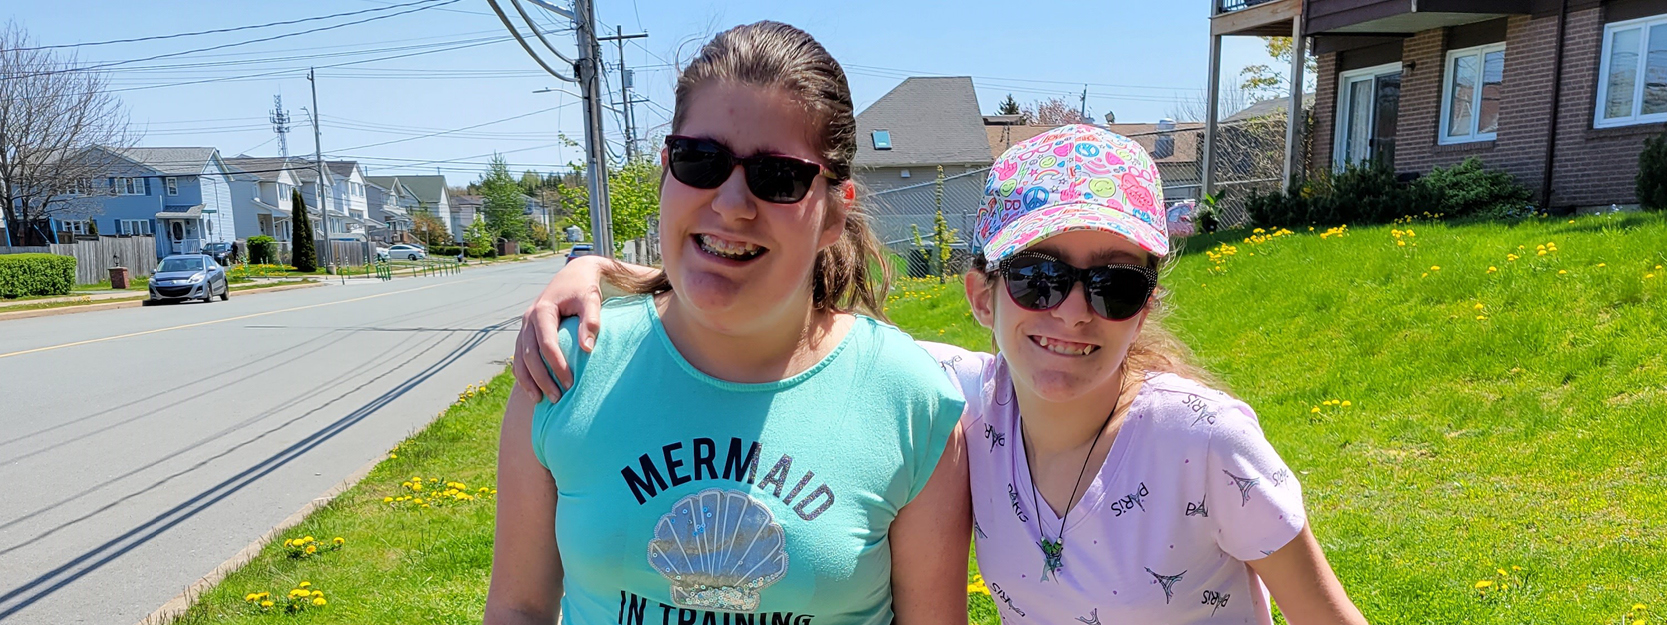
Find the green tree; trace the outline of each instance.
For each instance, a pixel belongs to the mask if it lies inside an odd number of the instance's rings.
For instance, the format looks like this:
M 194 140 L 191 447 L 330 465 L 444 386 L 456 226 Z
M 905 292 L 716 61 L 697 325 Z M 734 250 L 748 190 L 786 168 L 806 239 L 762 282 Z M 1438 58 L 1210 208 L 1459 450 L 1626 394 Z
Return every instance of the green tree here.
M 1639 157 L 1639 170 L 1636 176 L 1636 195 L 1643 209 L 1651 211 L 1667 210 L 1667 134 L 1646 138 L 1645 147 Z
M 483 197 L 483 212 L 489 237 L 520 241 L 528 238 L 525 216 L 526 198 L 521 185 L 509 171 L 507 164 L 501 156 L 495 154 L 489 165 L 489 169 L 476 184 Z
M 933 238 L 937 259 L 937 272 L 941 283 L 946 282 L 950 272 L 950 261 L 952 254 L 952 247 L 957 241 L 957 231 L 949 228 L 942 209 L 943 199 L 944 175 L 942 166 L 938 166 L 934 190 L 934 196 L 936 208 L 933 230 Z
M 476 256 L 484 256 L 491 249 L 494 238 L 489 226 L 483 221 L 476 221 L 465 227 L 464 242 L 467 247 L 469 254 Z
M 609 172 L 609 194 L 615 252 L 622 250 L 624 242 L 647 236 L 648 218 L 659 214 L 658 202 L 660 170 L 657 160 L 644 156 L 633 160 Z M 588 190 L 582 185 L 563 184 L 559 189 L 561 209 L 569 212 L 569 223 L 578 226 L 587 233 L 591 232 L 590 215 L 588 205 Z M 582 181 L 585 173 L 582 165 L 574 165 L 578 178 Z
M 1003 101 L 999 105 L 997 115 L 1022 115 L 1023 112 L 1020 106 L 1013 97 L 1010 92 Z
M 431 212 L 425 210 L 413 212 L 411 216 L 413 221 L 412 232 L 425 247 L 450 244 L 453 239 L 445 222 Z
M 535 171 L 531 170 L 524 171 L 519 180 L 520 185 L 524 194 L 530 197 L 537 197 L 539 190 L 544 186 L 544 178 Z
M 293 241 L 292 264 L 299 272 L 312 272 L 317 270 L 317 258 L 311 221 L 300 188 L 295 188 L 292 192 L 292 237 Z
M 1267 54 L 1279 62 L 1278 68 L 1264 64 L 1247 66 L 1240 71 L 1241 88 L 1248 93 L 1253 101 L 1259 101 L 1288 96 L 1290 91 L 1289 72 L 1293 51 L 1292 39 L 1288 37 L 1261 37 Z M 1317 74 L 1317 57 L 1305 54 L 1304 65 L 1305 84 L 1312 85 Z

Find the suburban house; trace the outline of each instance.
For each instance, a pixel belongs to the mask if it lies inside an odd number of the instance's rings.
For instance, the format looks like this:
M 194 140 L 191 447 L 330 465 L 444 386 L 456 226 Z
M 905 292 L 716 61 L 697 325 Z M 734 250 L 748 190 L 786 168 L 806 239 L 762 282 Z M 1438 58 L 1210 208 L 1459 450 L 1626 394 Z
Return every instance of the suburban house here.
M 455 236 L 460 239 L 468 226 L 484 218 L 484 196 L 467 194 L 456 194 L 451 196 L 451 201 L 453 209 L 451 226 Z
M 280 242 L 290 242 L 293 236 L 292 194 L 294 190 L 301 187 L 301 179 L 284 158 L 265 158 L 237 157 L 224 160 L 233 169 L 232 200 L 236 208 L 236 234 L 238 239 L 245 240 L 254 236 L 269 236 Z M 315 210 L 309 213 L 312 221 L 319 222 L 320 216 Z
M 94 187 L 88 198 L 92 203 L 84 219 L 53 219 L 50 230 L 58 240 L 95 233 L 109 235 L 155 235 L 157 256 L 200 252 L 205 243 L 234 241 L 236 214 L 231 191 L 233 170 L 222 161 L 217 149 L 209 147 L 160 147 L 112 148 L 94 147 L 104 153 L 95 157 L 111 163 L 103 180 L 88 181 Z
M 324 161 L 324 169 L 328 177 L 325 185 L 329 196 L 321 196 L 321 190 L 317 184 L 318 168 L 314 161 L 300 158 L 290 158 L 290 166 L 302 183 L 303 195 L 310 213 L 327 215 L 329 233 L 331 240 L 359 241 L 364 239 L 368 220 L 368 203 L 365 196 L 365 176 L 356 161 Z M 324 231 L 320 229 L 314 232 L 322 238 Z
M 1311 166 L 1336 168 L 1368 160 L 1386 162 L 1403 175 L 1413 176 L 1475 157 L 1488 167 L 1510 173 L 1545 206 L 1571 208 L 1634 203 L 1637 160 L 1645 138 L 1662 133 L 1667 117 L 1667 93 L 1658 80 L 1667 64 L 1656 43 L 1667 40 L 1667 0 L 1213 0 L 1212 34 L 1292 34 L 1291 19 L 1312 44 L 1318 63 Z
M 373 240 L 386 243 L 400 243 L 409 242 L 409 233 L 414 225 L 409 213 L 417 207 L 415 195 L 399 181 L 397 176 L 386 177 L 366 176 L 368 216 L 373 225 L 368 231 Z
M 947 177 L 988 168 L 993 161 L 971 77 L 910 77 L 856 116 L 858 143 L 853 174 L 866 190 L 875 192 L 934 181 L 937 166 L 942 166 Z
M 452 215 L 453 211 L 450 196 L 447 190 L 445 177 L 441 175 L 422 175 L 420 176 L 397 176 L 399 182 L 415 195 L 416 207 L 409 213 L 423 212 L 434 216 L 446 225 L 454 239 L 461 239 L 462 231 L 456 228 Z

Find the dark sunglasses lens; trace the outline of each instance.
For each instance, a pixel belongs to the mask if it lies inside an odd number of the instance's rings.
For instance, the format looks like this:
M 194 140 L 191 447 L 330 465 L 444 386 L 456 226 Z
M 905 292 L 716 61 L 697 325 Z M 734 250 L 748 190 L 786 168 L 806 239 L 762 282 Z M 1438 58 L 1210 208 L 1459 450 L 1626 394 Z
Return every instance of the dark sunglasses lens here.
M 713 189 L 722 185 L 733 171 L 734 165 L 733 157 L 721 145 L 710 141 L 690 139 L 674 139 L 668 143 L 670 168 L 673 177 L 683 184 L 700 189 Z
M 1017 305 L 1030 310 L 1048 310 L 1058 306 L 1066 299 L 1073 285 L 1073 276 L 1064 264 L 1046 259 L 1021 257 L 1008 263 L 1004 276 L 1009 294 Z
M 807 195 L 814 180 L 820 169 L 816 165 L 784 157 L 763 155 L 754 157 L 747 162 L 745 171 L 749 188 L 756 197 L 767 202 L 788 204 L 800 201 Z
M 1149 275 L 1132 267 L 1101 267 L 1090 270 L 1085 290 L 1091 307 L 1101 316 L 1114 321 L 1132 318 L 1145 306 L 1152 287 Z

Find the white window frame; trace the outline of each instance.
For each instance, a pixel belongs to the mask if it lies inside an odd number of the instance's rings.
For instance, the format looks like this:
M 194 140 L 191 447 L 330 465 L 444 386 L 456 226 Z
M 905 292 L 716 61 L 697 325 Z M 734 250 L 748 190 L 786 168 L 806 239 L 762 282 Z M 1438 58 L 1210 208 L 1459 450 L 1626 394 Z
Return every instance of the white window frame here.
M 1347 159 L 1347 129 L 1344 123 L 1345 115 L 1349 108 L 1352 91 L 1349 87 L 1350 83 L 1359 80 L 1375 80 L 1377 76 L 1404 71 L 1403 61 L 1397 61 L 1381 65 L 1342 72 L 1338 74 L 1336 108 L 1333 119 L 1334 136 L 1333 155 L 1333 168 L 1340 171 L 1350 164 Z M 1375 89 L 1371 96 L 1375 100 L 1369 108 L 1372 118 L 1366 126 L 1370 129 L 1375 129 L 1377 110 L 1375 99 L 1376 94 Z
M 122 219 L 117 221 L 117 228 L 118 234 L 130 236 L 141 235 L 152 235 L 150 220 L 138 219 Z
M 1482 105 L 1486 71 L 1486 58 L 1489 53 L 1499 52 L 1503 56 L 1506 49 L 1505 42 L 1501 42 L 1448 51 L 1445 57 L 1442 78 L 1443 82 L 1437 143 L 1441 145 L 1447 145 L 1496 140 L 1497 132 L 1489 133 L 1478 132 Z M 1449 136 L 1453 90 L 1452 74 L 1455 60 L 1462 57 L 1474 57 L 1478 60 L 1475 90 L 1471 105 L 1471 126 L 1469 134 Z M 1503 90 L 1503 75 L 1500 89 Z
M 1600 65 L 1597 78 L 1597 89 L 1593 128 L 1607 128 L 1667 121 L 1667 112 L 1645 115 L 1641 114 L 1648 61 L 1648 48 L 1650 29 L 1667 23 L 1667 14 L 1653 16 L 1606 24 L 1603 31 L 1603 38 L 1600 50 Z M 1633 88 L 1631 114 L 1623 117 L 1604 118 L 1607 101 L 1613 36 L 1616 32 L 1635 28 L 1639 30 L 1639 38 Z
M 63 231 L 78 235 L 83 235 L 88 234 L 89 229 L 88 224 L 88 220 L 59 220 Z
M 165 185 L 167 196 L 177 196 L 179 191 L 178 188 L 178 181 L 176 177 L 165 177 Z

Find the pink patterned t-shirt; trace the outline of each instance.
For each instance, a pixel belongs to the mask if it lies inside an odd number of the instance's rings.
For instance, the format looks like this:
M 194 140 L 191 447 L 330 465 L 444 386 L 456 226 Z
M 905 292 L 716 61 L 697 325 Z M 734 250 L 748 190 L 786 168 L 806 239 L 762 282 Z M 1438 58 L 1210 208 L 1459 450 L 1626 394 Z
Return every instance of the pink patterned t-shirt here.
M 1070 513 L 1057 569 L 1051 570 L 1042 548 L 1043 538 L 1059 539 L 1061 520 L 1048 505 L 1035 503 L 1006 360 L 946 345 L 921 342 L 960 384 L 968 404 L 962 422 L 967 437 L 979 568 L 1005 624 L 1138 623 L 1271 623 L 1267 589 L 1246 562 L 1270 555 L 1296 537 L 1307 523 L 1299 483 L 1265 438 L 1251 409 L 1243 402 L 1171 373 L 1150 375 L 1138 393 L 1102 467 L 1085 477 L 1085 493 Z

